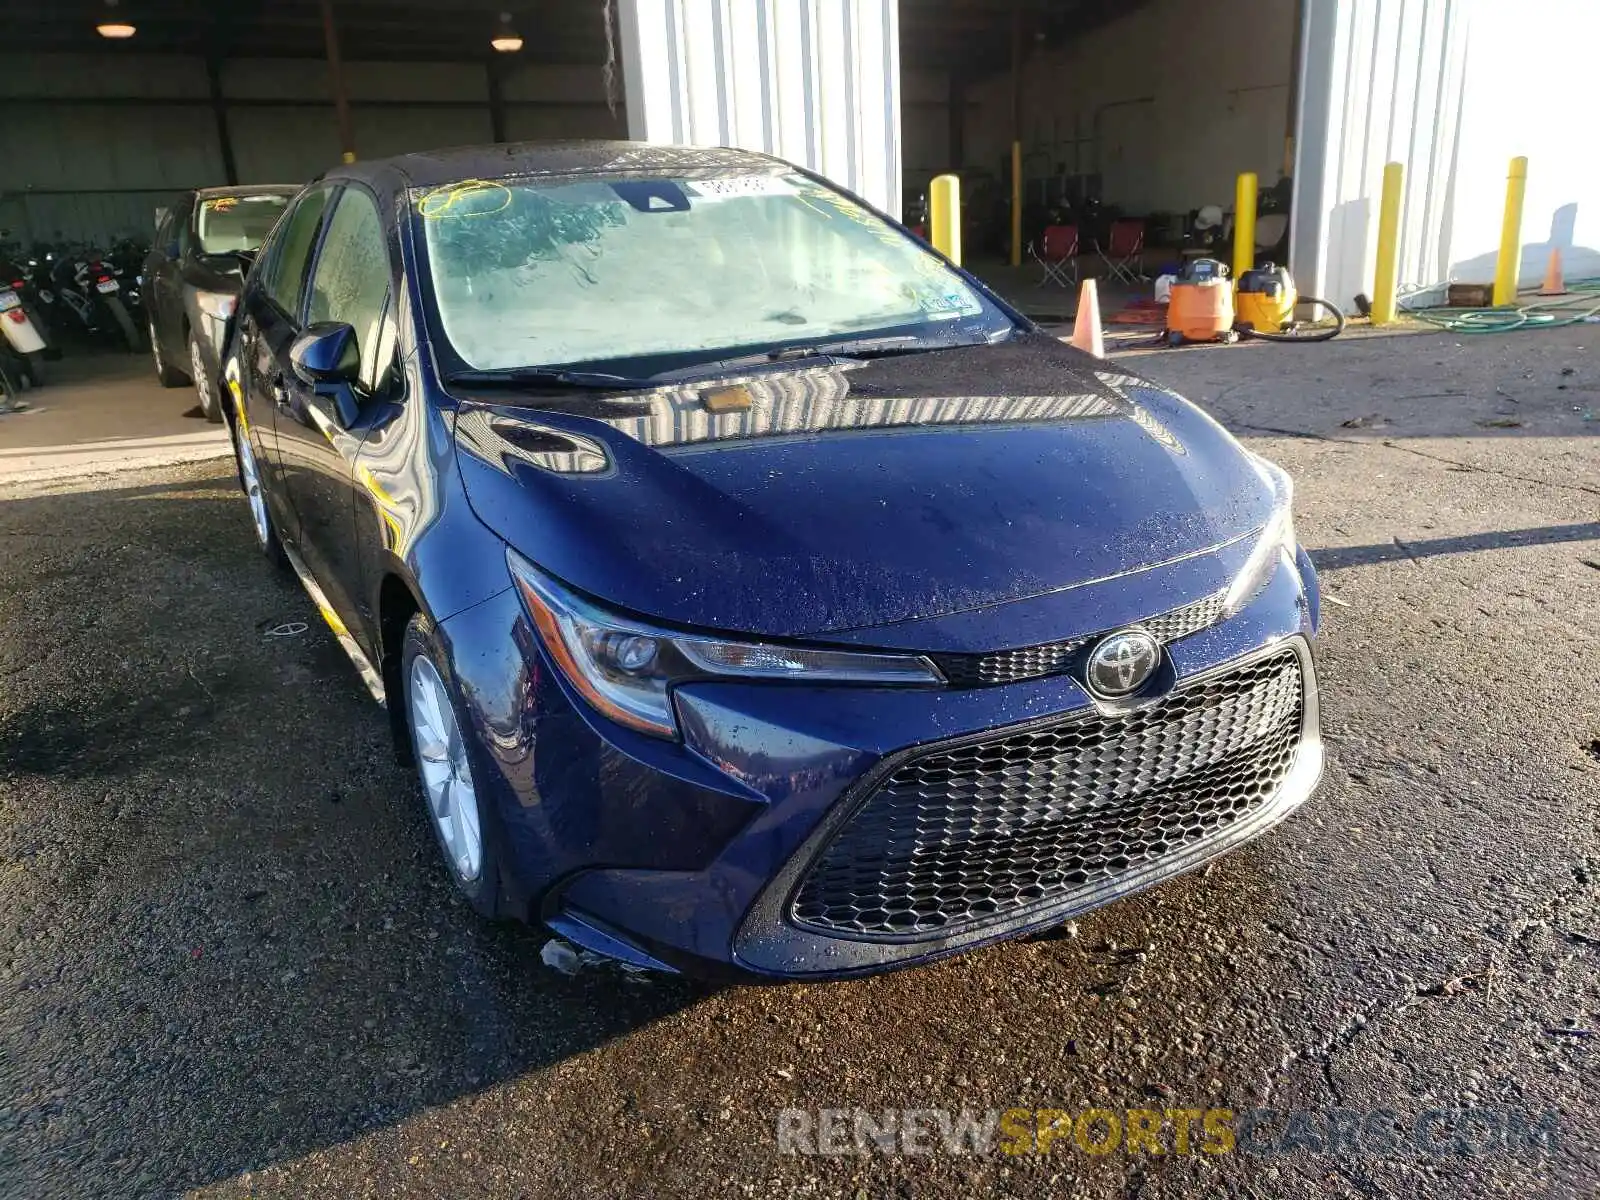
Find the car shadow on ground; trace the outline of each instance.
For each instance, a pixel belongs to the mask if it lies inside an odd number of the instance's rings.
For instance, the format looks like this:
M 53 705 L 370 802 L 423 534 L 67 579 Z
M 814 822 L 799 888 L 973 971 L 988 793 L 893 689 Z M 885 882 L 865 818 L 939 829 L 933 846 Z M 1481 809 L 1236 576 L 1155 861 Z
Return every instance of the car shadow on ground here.
M 222 463 L 197 469 L 200 482 L 11 499 L 0 508 L 0 539 L 10 559 L 0 594 L 0 861 L 10 865 L 0 884 L 0 1091 L 9 1096 L 0 1131 L 0 1191 L 9 1194 L 153 1194 L 194 1187 L 352 1139 L 459 1096 L 584 1052 L 696 1002 L 708 988 L 668 977 L 635 978 L 602 968 L 563 978 L 540 963 L 544 934 L 518 926 L 486 926 L 457 899 L 440 866 L 410 772 L 396 765 L 384 722 L 304 595 L 254 551 L 245 506 Z
M 1412 561 L 1440 555 L 1478 552 L 1519 547 L 1592 541 L 1600 541 L 1600 521 L 1427 539 L 1392 539 L 1390 543 L 1320 549 L 1309 551 L 1318 571 L 1334 571 L 1351 567 L 1407 560 Z

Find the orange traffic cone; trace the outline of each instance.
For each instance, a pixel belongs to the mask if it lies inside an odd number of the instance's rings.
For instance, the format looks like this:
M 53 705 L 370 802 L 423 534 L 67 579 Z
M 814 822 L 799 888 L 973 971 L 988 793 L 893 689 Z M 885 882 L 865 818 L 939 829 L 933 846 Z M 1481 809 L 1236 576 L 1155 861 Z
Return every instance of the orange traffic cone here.
M 1097 357 L 1105 357 L 1104 339 L 1098 303 L 1096 279 L 1087 277 L 1081 282 L 1079 302 L 1076 311 L 1073 332 L 1069 341 L 1072 346 Z
M 1563 279 L 1561 257 L 1559 247 L 1552 247 L 1550 254 L 1546 275 L 1538 294 L 1548 296 L 1562 295 L 1567 293 Z

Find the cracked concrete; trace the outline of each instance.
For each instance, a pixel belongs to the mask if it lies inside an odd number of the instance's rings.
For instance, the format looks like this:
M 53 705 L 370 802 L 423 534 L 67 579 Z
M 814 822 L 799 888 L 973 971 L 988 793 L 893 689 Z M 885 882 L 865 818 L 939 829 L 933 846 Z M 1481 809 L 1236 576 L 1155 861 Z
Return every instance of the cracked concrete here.
M 1318 661 L 1330 764 L 1317 797 L 1270 835 L 1197 873 L 1090 915 L 1070 929 L 917 970 L 843 984 L 731 990 L 544 970 L 535 932 L 483 928 L 449 894 L 382 723 L 302 595 L 255 560 L 243 506 L 220 463 L 19 492 L 0 511 L 0 1143 L 0 1195 L 305 1195 L 1060 1197 L 1593 1196 L 1600 1179 L 1595 1058 L 1600 1024 L 1600 810 L 1599 555 L 1600 425 L 1572 395 L 1596 375 L 1588 328 L 1475 340 L 1432 335 L 1142 355 L 1131 362 L 1203 403 L 1296 476 L 1299 535 L 1324 565 L 1325 625 Z M 791 1157 L 776 1153 L 775 1118 L 783 1107 L 1083 1107 L 1391 1111 L 1402 1125 L 1433 1109 L 1557 1114 L 1552 1144 L 1453 1150 L 1470 1123 L 1442 1124 L 1443 1152 L 1086 1155 L 1069 1142 L 1042 1156 Z M 286 620 L 309 624 L 296 639 L 262 636 Z M 1484 428 L 1513 407 L 1517 428 Z

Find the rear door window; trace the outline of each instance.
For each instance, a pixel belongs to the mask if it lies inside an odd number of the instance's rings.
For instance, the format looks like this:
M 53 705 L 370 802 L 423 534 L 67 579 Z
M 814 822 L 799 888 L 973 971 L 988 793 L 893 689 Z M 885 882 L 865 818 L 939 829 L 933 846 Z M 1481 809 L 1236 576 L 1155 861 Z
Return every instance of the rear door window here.
M 190 227 L 194 210 L 192 198 L 186 196 L 174 206 L 172 236 L 178 243 L 178 257 L 183 257 L 189 252 L 192 242 Z

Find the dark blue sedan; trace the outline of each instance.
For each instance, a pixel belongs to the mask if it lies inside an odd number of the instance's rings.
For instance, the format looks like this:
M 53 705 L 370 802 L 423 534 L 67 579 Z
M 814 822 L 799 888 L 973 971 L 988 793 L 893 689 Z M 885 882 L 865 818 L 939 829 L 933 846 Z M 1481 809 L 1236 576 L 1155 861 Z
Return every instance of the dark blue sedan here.
M 1187 870 L 1269 828 L 1310 795 L 1323 765 L 1311 644 L 1319 619 L 1317 579 L 1292 530 L 1290 479 L 1172 392 L 1060 344 L 892 222 L 814 175 L 755 153 L 615 143 L 552 143 L 417 155 L 341 168 L 302 190 L 262 250 L 243 292 L 225 370 L 237 463 L 262 550 L 295 571 L 390 716 L 397 749 L 414 762 L 447 871 L 481 914 L 537 920 L 578 945 L 646 967 L 769 978 L 845 976 L 913 963 L 1043 928 Z

